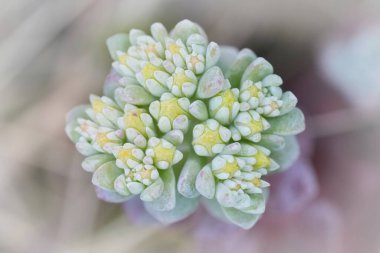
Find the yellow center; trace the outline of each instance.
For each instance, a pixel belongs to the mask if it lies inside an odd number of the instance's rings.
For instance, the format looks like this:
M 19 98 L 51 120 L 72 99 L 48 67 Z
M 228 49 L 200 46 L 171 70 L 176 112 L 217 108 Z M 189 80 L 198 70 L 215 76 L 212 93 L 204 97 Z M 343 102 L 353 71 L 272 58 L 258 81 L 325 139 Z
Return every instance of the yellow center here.
M 178 99 L 174 98 L 170 98 L 172 99 L 166 100 L 161 102 L 160 113 L 163 117 L 164 116 L 168 117 L 171 122 L 173 122 L 175 118 L 181 115 L 187 115 L 186 111 L 182 109 L 178 103 Z
M 239 166 L 236 160 L 234 160 L 234 161 L 230 163 L 231 162 L 227 162 L 225 166 L 221 169 L 222 171 L 229 174 L 231 178 L 238 170 L 239 168 Z
M 209 152 L 213 151 L 212 150 L 212 147 L 216 144 L 220 144 L 224 143 L 220 137 L 219 133 L 217 130 L 215 131 L 212 130 L 207 127 L 206 127 L 202 135 L 193 141 L 193 145 L 200 145 L 204 146 L 207 150 Z
M 251 129 L 252 133 L 257 133 L 262 131 L 263 129 L 263 125 L 261 120 L 257 121 L 256 121 L 253 119 L 249 122 L 248 127 Z
M 101 113 L 105 107 L 106 106 L 104 102 L 100 99 L 99 98 L 95 99 L 92 103 L 92 107 L 94 111 L 94 112 L 99 113 Z
M 125 163 L 127 163 L 128 160 L 131 159 L 135 160 L 134 156 L 132 154 L 132 149 L 130 148 L 128 149 L 121 149 L 118 154 L 117 157 L 119 159 Z
M 167 161 L 170 165 L 173 160 L 175 149 L 173 148 L 165 148 L 160 144 L 154 148 L 154 162 L 163 161 Z
M 222 98 L 222 102 L 220 106 L 218 107 L 216 111 L 220 109 L 220 108 L 224 106 L 230 109 L 231 109 L 233 105 L 236 100 L 233 93 L 230 89 L 228 89 L 220 94 L 220 95 Z
M 104 147 L 105 144 L 115 142 L 115 141 L 110 140 L 107 136 L 108 133 L 97 133 L 96 137 L 96 141 L 97 143 L 100 147 Z
M 124 116 L 124 123 L 126 128 L 133 128 L 140 132 L 140 133 L 146 137 L 146 127 L 142 121 L 140 117 L 141 113 L 142 113 L 145 111 L 141 109 L 135 109 L 130 111 Z
M 167 48 L 169 52 L 171 52 L 173 54 L 179 54 L 180 52 L 180 47 L 176 44 L 175 43 L 171 43 L 168 47 L 169 48 Z
M 144 179 L 150 179 L 151 177 L 151 171 L 145 168 L 143 168 L 139 173 L 143 180 Z
M 188 76 L 187 77 L 185 73 L 182 72 L 180 73 L 173 74 L 173 80 L 174 84 L 180 87 L 182 87 L 182 85 L 186 82 L 190 82 L 191 84 L 192 80 L 192 78 L 191 80 Z
M 271 109 L 274 110 L 278 109 L 279 107 L 278 103 L 277 103 L 274 101 L 272 101 L 270 105 Z
M 259 90 L 256 86 L 252 85 L 252 86 L 248 88 L 249 93 L 250 91 L 251 97 L 258 97 L 259 91 Z
M 127 60 L 128 56 L 125 54 L 118 56 L 118 60 L 121 64 L 126 65 L 127 64 Z
M 253 178 L 251 181 L 251 182 L 254 186 L 259 188 L 261 185 L 261 180 L 258 178 Z
M 142 70 L 142 74 L 145 80 L 152 79 L 154 79 L 154 72 L 160 70 L 160 68 L 156 66 L 151 63 L 147 63 L 147 65 L 146 63 Z
M 255 169 L 266 168 L 268 168 L 271 164 L 271 162 L 268 156 L 263 153 L 264 152 L 258 151 L 256 155 L 254 156 L 256 160 L 256 162 L 254 166 Z

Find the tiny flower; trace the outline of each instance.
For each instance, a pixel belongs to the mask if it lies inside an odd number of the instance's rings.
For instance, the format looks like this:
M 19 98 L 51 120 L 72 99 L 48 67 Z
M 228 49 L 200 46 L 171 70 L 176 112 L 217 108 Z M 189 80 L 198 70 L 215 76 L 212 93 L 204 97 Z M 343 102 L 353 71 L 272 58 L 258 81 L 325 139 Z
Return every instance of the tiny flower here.
M 218 94 L 209 100 L 209 105 L 210 115 L 217 120 L 222 124 L 227 125 L 235 118 L 239 111 L 240 106 L 238 100 L 239 90 L 235 88 L 233 89 L 228 89 Z
M 123 143 L 124 135 L 123 131 L 119 130 L 115 130 L 110 128 L 104 127 L 100 127 L 95 135 L 95 137 L 92 144 L 94 148 L 100 152 L 103 152 L 112 153 L 112 148 L 122 143 Z
M 176 69 L 172 76 L 168 78 L 167 83 L 167 85 L 172 94 L 173 94 L 178 97 L 180 97 L 184 96 L 189 97 L 193 96 L 196 90 L 197 86 L 197 79 L 193 72 L 189 70 L 185 70 L 181 68 L 176 68 Z
M 196 74 L 201 74 L 205 69 L 205 60 L 204 56 L 194 52 L 191 54 L 186 56 L 185 61 L 186 59 L 186 65 L 188 69 L 192 71 Z
M 255 83 L 254 84 L 251 80 L 247 80 L 243 82 L 240 92 L 239 97 L 239 99 L 241 103 L 241 109 L 242 111 L 246 111 L 250 109 L 254 109 L 258 107 L 260 101 L 264 96 L 264 94 L 262 90 L 262 86 L 261 82 Z
M 92 107 L 87 110 L 87 114 L 93 119 L 103 126 L 107 126 L 112 127 L 115 123 L 116 125 L 117 118 L 121 116 L 122 114 L 115 102 L 109 98 L 104 96 L 103 97 L 99 97 L 94 95 L 90 95 L 90 100 Z
M 140 84 L 149 91 L 152 95 L 156 96 L 160 96 L 167 91 L 166 84 L 167 80 L 169 76 L 164 70 L 160 61 L 156 62 L 149 62 L 143 63 L 143 65 L 141 71 L 137 72 L 136 77 Z
M 77 119 L 78 125 L 75 129 L 82 137 L 87 140 L 91 140 L 95 139 L 96 134 L 99 127 L 97 124 L 90 120 L 80 118 Z
M 119 168 L 126 169 L 131 169 L 138 165 L 143 159 L 145 155 L 143 151 L 134 145 L 130 143 L 126 143 L 122 146 L 117 146 L 113 149 L 113 153 L 116 159 L 116 164 Z
M 246 229 L 253 226 L 264 211 L 269 185 L 265 180 L 266 175 L 280 169 L 286 169 L 295 159 L 299 152 L 295 135 L 304 130 L 304 115 L 296 108 L 297 98 L 289 91 L 283 92 L 281 78 L 275 74 L 271 64 L 248 49 L 227 51 L 214 42 L 208 42 L 206 34 L 200 26 L 186 19 L 178 23 L 170 33 L 160 22 L 151 25 L 151 35 L 134 28 L 128 33 L 115 34 L 106 41 L 112 60 L 112 78 L 107 78 L 104 89 L 105 96 L 90 95 L 90 105 L 76 107 L 68 114 L 65 131 L 80 153 L 86 157 L 81 166 L 87 171 L 93 173 L 92 180 L 99 197 L 112 202 L 124 202 L 135 196 L 139 196 L 148 212 L 163 223 L 171 223 L 182 219 L 194 212 L 201 196 L 206 208 L 219 217 Z
M 260 114 L 253 110 L 251 110 L 247 112 L 243 112 L 239 113 L 234 122 L 234 127 L 238 130 L 242 137 L 251 141 L 256 142 L 260 141 L 261 137 L 261 132 L 270 128 L 270 125 L 266 119 L 261 116 L 260 115 Z
M 164 139 L 159 139 L 155 137 L 153 137 L 149 139 L 147 153 L 153 160 L 153 164 L 157 166 L 158 168 L 163 169 L 168 169 L 168 168 L 182 160 L 183 156 L 183 155 L 180 151 L 176 150 L 175 146 L 169 142 Z
M 158 127 L 162 132 L 166 133 L 171 130 L 176 129 L 184 131 L 187 131 L 188 126 L 189 122 L 188 117 L 188 111 L 190 103 L 189 99 L 185 98 L 177 98 L 170 93 L 166 93 L 161 96 L 160 101 L 155 101 L 149 105 L 149 110 L 151 114 L 158 122 Z
M 124 115 L 118 119 L 118 125 L 121 129 L 125 129 L 127 139 L 132 143 L 140 147 L 145 147 L 147 143 L 147 139 L 150 137 L 155 136 L 154 126 L 152 117 L 144 110 L 132 105 L 126 104 L 124 111 Z
M 165 54 L 167 61 L 171 61 L 172 65 L 171 66 L 182 68 L 185 66 L 185 59 L 188 54 L 186 47 L 183 42 L 179 39 L 175 41 L 167 37 L 166 42 L 166 47 Z M 168 70 L 171 72 L 170 70 L 173 68 L 170 68 L 166 70 Z
M 217 178 L 222 180 L 230 178 L 237 176 L 241 174 L 240 168 L 244 167 L 246 164 L 244 160 L 239 158 L 235 158 L 234 156 L 230 155 L 219 155 L 221 156 L 216 156 L 212 161 L 212 165 L 211 167 L 214 174 Z
M 200 156 L 212 156 L 216 154 L 221 153 L 231 137 L 231 131 L 225 127 L 221 126 L 218 122 L 212 119 L 209 119 L 204 123 L 194 126 L 193 133 L 193 142 L 192 142 L 194 149 L 195 153 Z

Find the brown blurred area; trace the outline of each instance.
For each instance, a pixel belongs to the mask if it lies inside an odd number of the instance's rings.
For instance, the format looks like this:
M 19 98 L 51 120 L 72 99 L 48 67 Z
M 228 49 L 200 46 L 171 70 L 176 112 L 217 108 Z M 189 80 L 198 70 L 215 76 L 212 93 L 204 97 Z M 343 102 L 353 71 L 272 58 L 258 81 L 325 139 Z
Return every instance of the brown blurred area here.
M 307 121 L 315 140 L 313 160 L 321 187 L 320 194 L 329 200 L 337 210 L 342 230 L 334 231 L 330 241 L 331 247 L 320 246 L 318 224 L 312 223 L 313 217 L 301 217 L 299 226 L 289 231 L 285 239 L 275 231 L 273 239 L 262 237 L 270 245 L 265 252 L 297 252 L 297 240 L 303 240 L 303 219 L 310 222 L 306 225 L 315 228 L 307 240 L 310 244 L 310 252 L 380 252 L 380 196 L 378 146 L 380 139 L 378 122 L 370 122 L 335 90 L 328 85 L 316 66 L 316 53 L 322 40 L 343 27 L 352 26 L 375 19 L 380 12 L 380 4 L 377 0 L 367 1 L 343 0 L 321 1 L 288 0 L 282 1 L 224 1 L 168 1 L 162 0 L 116 1 L 72 0 L 60 1 L 38 0 L 18 1 L 2 0 L 0 11 L 0 208 L 0 252 L 9 253 L 80 252 L 195 252 L 195 239 L 188 234 L 194 224 L 184 223 L 164 228 L 156 224 L 143 226 L 134 224 L 125 216 L 120 206 L 103 202 L 96 198 L 89 174 L 80 168 L 82 158 L 64 133 L 64 116 L 73 106 L 86 103 L 90 93 L 100 94 L 102 85 L 111 63 L 105 44 L 106 38 L 115 33 L 137 28 L 148 30 L 150 24 L 157 21 L 171 28 L 178 21 L 187 18 L 200 24 L 206 31 L 211 40 L 241 48 L 250 46 L 258 55 L 266 57 L 274 65 L 276 72 L 284 78 L 286 87 L 300 97 L 300 104 L 309 116 Z M 221 234 L 220 240 L 229 240 Z

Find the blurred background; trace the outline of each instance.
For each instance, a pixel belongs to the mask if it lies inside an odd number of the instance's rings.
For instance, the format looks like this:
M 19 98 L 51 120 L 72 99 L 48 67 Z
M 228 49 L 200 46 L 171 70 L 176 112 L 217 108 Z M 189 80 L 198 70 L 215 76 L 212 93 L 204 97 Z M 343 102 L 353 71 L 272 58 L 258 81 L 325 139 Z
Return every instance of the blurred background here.
M 379 161 L 380 125 L 380 0 L 326 0 L 316 1 L 294 0 L 273 1 L 245 0 L 191 1 L 147 0 L 97 0 L 1 0 L 0 21 L 0 252 L 8 253 L 81 252 L 233 252 L 361 252 L 365 253 L 380 252 L 380 174 Z M 184 17 L 196 22 L 206 30 L 210 40 L 240 48 L 249 47 L 272 63 L 276 73 L 283 77 L 286 89 L 292 90 L 299 99 L 299 105 L 306 113 L 307 131 L 300 136 L 302 151 L 301 157 L 291 169 L 270 179 L 273 186 L 267 212 L 252 230 L 245 231 L 213 219 L 201 208 L 185 221 L 165 227 L 151 221 L 133 201 L 126 206 L 105 203 L 97 199 L 90 181 L 91 175 L 82 170 L 80 164 L 82 159 L 64 133 L 64 117 L 66 112 L 75 105 L 87 103 L 89 93 L 100 94 L 103 82 L 110 69 L 111 60 L 105 45 L 105 39 L 116 32 L 126 32 L 133 27 L 148 31 L 150 23 L 161 22 L 170 29 Z

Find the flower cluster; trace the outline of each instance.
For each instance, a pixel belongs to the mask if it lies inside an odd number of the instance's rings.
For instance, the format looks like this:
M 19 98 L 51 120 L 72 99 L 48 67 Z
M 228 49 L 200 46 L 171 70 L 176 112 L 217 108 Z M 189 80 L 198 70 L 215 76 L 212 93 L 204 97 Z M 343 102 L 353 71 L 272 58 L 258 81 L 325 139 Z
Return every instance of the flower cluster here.
M 104 86 L 104 96 L 90 95 L 90 105 L 76 107 L 68 114 L 66 131 L 80 153 L 86 157 L 82 165 L 85 170 L 93 173 L 92 183 L 97 187 L 98 197 L 113 202 L 123 202 L 134 196 L 139 196 L 149 213 L 164 223 L 173 222 L 184 218 L 194 211 L 199 200 L 215 215 L 245 228 L 252 227 L 264 211 L 269 185 L 264 179 L 267 174 L 288 167 L 297 155 L 297 146 L 294 135 L 304 130 L 304 120 L 302 112 L 296 108 L 297 98 L 290 92 L 281 90 L 282 79 L 273 72 L 273 67 L 265 59 L 258 57 L 249 49 L 238 50 L 234 48 L 220 46 L 214 42 L 209 42 L 206 35 L 200 26 L 186 19 L 177 24 L 170 33 L 159 22 L 152 25 L 150 35 L 140 30 L 133 29 L 127 34 L 117 34 L 107 39 L 107 46 L 113 59 L 112 70 Z

